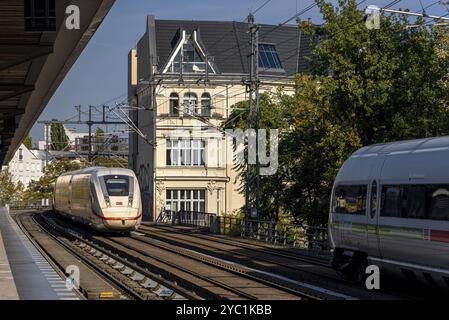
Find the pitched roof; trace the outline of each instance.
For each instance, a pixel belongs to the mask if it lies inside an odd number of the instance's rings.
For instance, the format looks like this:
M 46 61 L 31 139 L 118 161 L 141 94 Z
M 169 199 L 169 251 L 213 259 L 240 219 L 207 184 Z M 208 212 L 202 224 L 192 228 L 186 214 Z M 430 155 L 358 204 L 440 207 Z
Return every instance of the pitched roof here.
M 230 73 L 237 74 L 249 73 L 250 34 L 247 23 L 227 21 L 198 21 L 176 20 L 154 20 L 155 29 L 156 51 L 159 61 L 159 71 L 165 66 L 179 38 L 179 30 L 183 29 L 187 32 L 199 31 L 200 40 L 208 52 L 208 55 L 213 57 L 215 63 L 222 74 Z M 259 34 L 259 43 L 274 44 L 284 69 L 285 73 L 273 70 L 260 70 L 265 74 L 286 75 L 290 76 L 299 72 L 308 74 L 309 66 L 306 56 L 310 55 L 310 44 L 309 37 L 303 34 L 299 42 L 300 29 L 295 25 L 288 25 L 280 26 L 261 24 Z

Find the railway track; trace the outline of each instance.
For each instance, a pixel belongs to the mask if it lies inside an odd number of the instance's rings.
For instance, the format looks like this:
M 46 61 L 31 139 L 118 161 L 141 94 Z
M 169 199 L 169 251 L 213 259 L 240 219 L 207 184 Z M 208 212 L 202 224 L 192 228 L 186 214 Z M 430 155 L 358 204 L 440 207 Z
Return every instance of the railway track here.
M 105 272 L 104 276 L 122 290 L 131 299 L 222 299 L 227 300 L 286 299 L 304 300 L 327 299 L 401 299 L 405 297 L 391 292 L 370 292 L 336 276 L 325 259 L 320 259 L 244 241 L 240 241 L 208 235 L 174 230 L 170 227 L 143 226 L 136 232 L 132 232 L 130 236 L 113 235 L 95 232 L 50 212 L 34 215 L 34 221 L 57 239 L 64 239 L 69 245 L 68 250 L 74 250 L 83 256 L 88 256 L 96 263 L 104 263 L 98 272 Z
M 169 226 L 157 225 L 141 225 L 138 232 L 150 232 L 159 234 L 161 230 L 168 232 L 171 234 L 177 234 L 189 236 L 189 238 L 194 238 L 214 243 L 226 244 L 234 247 L 270 255 L 277 257 L 304 262 L 309 262 L 327 268 L 331 268 L 330 260 L 331 256 L 321 255 L 313 255 L 305 253 L 302 253 L 297 250 L 280 246 L 259 243 L 246 239 L 235 240 L 221 235 L 210 235 L 203 233 L 195 233 L 174 228 Z
M 146 237 L 156 239 L 170 244 L 230 261 L 236 262 L 256 269 L 286 276 L 291 279 L 299 280 L 316 285 L 320 290 L 324 288 L 332 291 L 343 292 L 350 296 L 360 299 L 421 299 L 425 297 L 433 297 L 438 295 L 433 288 L 427 288 L 389 277 L 383 278 L 382 285 L 383 289 L 379 291 L 368 291 L 363 287 L 340 277 L 331 269 L 329 260 L 324 257 L 316 257 L 280 247 L 275 247 L 270 245 L 254 243 L 245 239 L 234 240 L 225 237 L 177 229 L 170 226 L 153 225 L 155 226 L 142 225 L 138 230 Z
M 130 299 L 143 300 L 202 299 L 198 296 L 180 287 L 153 274 L 147 270 L 140 268 L 129 261 L 92 243 L 85 239 L 70 228 L 63 227 L 54 221 L 53 218 L 44 214 L 36 214 L 31 217 L 32 221 L 48 234 L 65 249 L 110 282 L 123 293 L 123 297 Z M 17 218 L 23 220 L 22 215 Z
M 294 293 L 302 292 L 312 297 L 323 299 L 351 299 L 370 295 L 364 290 L 356 290 L 358 294 L 353 296 L 341 293 L 341 285 L 347 285 L 354 287 L 353 283 L 339 278 L 324 260 L 308 259 L 292 255 L 273 254 L 271 250 L 264 252 L 260 249 L 247 252 L 240 250 L 236 253 L 236 249 L 247 249 L 244 245 L 230 246 L 228 240 L 223 247 L 222 239 L 208 239 L 206 237 L 174 232 L 176 231 L 143 226 L 138 232 L 131 235 L 133 239 L 179 254 L 185 255 L 215 266 L 219 260 L 219 266 L 223 268 L 244 274 L 248 274 L 269 284 Z M 316 277 L 311 279 L 311 274 Z
M 71 229 L 82 235 L 84 239 L 102 248 L 108 252 L 112 252 L 143 268 L 148 269 L 160 274 L 163 278 L 168 279 L 204 298 L 211 299 L 286 299 L 295 299 L 304 300 L 330 298 L 329 296 L 314 293 L 285 284 L 281 281 L 259 274 L 253 270 L 236 265 L 233 265 L 215 258 L 202 256 L 196 253 L 187 251 L 181 248 L 168 247 L 167 244 L 151 242 L 151 239 L 141 239 L 134 237 L 107 236 L 92 233 L 58 217 L 50 216 L 56 223 L 63 227 Z
M 139 233 L 143 233 L 148 237 L 178 245 L 185 247 L 189 247 L 219 254 L 225 254 L 230 255 L 230 250 L 233 252 L 240 250 L 238 254 L 234 254 L 236 258 L 247 258 L 256 259 L 267 262 L 271 265 L 274 264 L 281 267 L 294 270 L 299 270 L 298 265 L 303 265 L 307 263 L 329 269 L 331 269 L 330 261 L 327 259 L 304 254 L 299 254 L 287 253 L 264 246 L 251 243 L 246 243 L 241 241 L 231 240 L 213 236 L 195 234 L 183 231 L 179 231 L 173 228 L 160 226 L 143 226 L 139 229 Z
M 207 273 L 214 272 L 205 279 L 209 281 L 213 280 L 215 284 L 234 292 L 241 297 L 252 299 L 319 299 L 328 298 L 324 295 L 309 292 L 303 288 L 299 289 L 275 279 L 269 277 L 252 269 L 250 269 L 218 259 L 214 257 L 203 255 L 196 252 L 174 246 L 158 241 L 132 236 L 130 238 L 124 239 L 113 239 L 113 241 L 134 250 L 157 259 L 162 262 L 168 265 L 185 270 L 184 264 L 188 265 L 189 272 L 199 276 L 199 271 L 192 271 L 200 269 Z M 237 289 L 240 284 L 243 283 L 242 287 Z M 215 277 L 220 280 L 214 280 Z M 241 288 L 245 288 L 244 292 Z

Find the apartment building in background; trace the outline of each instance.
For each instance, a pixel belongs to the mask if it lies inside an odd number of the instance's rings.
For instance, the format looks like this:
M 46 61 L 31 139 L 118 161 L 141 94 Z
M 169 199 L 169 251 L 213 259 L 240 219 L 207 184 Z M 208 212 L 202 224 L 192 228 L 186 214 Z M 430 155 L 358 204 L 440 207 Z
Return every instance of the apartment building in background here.
M 21 182 L 26 189 L 30 182 L 39 180 L 43 173 L 42 161 L 32 152 L 22 143 L 13 156 L 7 167 L 12 176 L 13 183 Z
M 128 137 L 124 137 L 114 134 L 105 134 L 102 136 L 91 136 L 91 153 L 100 156 L 107 156 L 105 157 L 113 156 L 127 158 L 129 153 L 128 146 Z M 89 136 L 87 135 L 82 137 L 77 137 L 75 140 L 75 146 L 74 150 L 77 154 L 86 156 L 89 152 Z
M 142 133 L 131 132 L 129 139 L 129 167 L 136 172 L 142 189 L 144 220 L 156 220 L 162 210 L 180 210 L 206 212 L 220 215 L 236 213 L 245 205 L 238 174 L 233 163 L 225 160 L 233 159 L 233 148 L 228 145 L 220 126 L 230 115 L 235 104 L 248 99 L 247 85 L 250 69 L 250 37 L 248 24 L 239 22 L 158 20 L 152 16 L 148 16 L 146 32 L 129 54 L 128 98 L 131 108 L 130 117 Z M 293 78 L 297 73 L 308 72 L 308 64 L 305 58 L 310 52 L 308 37 L 304 36 L 297 25 L 274 26 L 270 25 L 260 25 L 259 55 L 258 59 L 260 74 L 260 92 L 274 91 L 281 87 L 292 94 L 295 89 Z

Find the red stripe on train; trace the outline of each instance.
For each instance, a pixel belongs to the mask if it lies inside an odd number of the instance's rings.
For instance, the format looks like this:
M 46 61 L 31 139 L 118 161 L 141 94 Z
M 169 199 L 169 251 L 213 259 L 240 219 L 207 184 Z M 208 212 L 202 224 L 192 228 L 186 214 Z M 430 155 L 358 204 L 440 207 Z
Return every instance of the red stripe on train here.
M 449 231 L 435 230 L 430 230 L 430 240 L 432 241 L 449 243 Z
M 112 221 L 130 221 L 137 220 L 143 215 L 139 215 L 135 217 L 107 217 L 101 216 L 94 211 L 92 211 L 94 214 L 95 215 L 103 220 Z

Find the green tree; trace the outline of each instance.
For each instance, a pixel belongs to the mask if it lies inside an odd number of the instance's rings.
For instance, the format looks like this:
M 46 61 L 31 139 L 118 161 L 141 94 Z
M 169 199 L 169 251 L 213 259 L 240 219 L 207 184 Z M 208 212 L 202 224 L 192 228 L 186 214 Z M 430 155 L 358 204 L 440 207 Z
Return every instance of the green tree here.
M 284 174 L 284 187 L 280 195 L 281 203 L 284 212 L 293 217 L 295 222 L 313 225 L 324 225 L 327 221 L 327 213 L 329 205 L 329 198 L 335 176 L 343 163 L 352 152 L 361 146 L 361 140 L 356 131 L 337 122 L 332 112 L 332 102 L 327 98 L 332 87 L 329 83 L 333 80 L 328 78 L 318 78 L 311 76 L 300 76 L 296 81 L 299 85 L 299 89 L 296 95 L 283 97 L 282 103 L 284 107 L 290 114 L 290 129 L 282 138 L 280 144 L 280 158 L 279 165 Z
M 32 149 L 32 137 L 30 135 L 26 135 L 28 136 L 23 140 L 23 144 L 29 149 Z
M 53 149 L 57 151 L 62 151 L 67 149 L 69 145 L 69 140 L 65 132 L 64 126 L 62 124 L 58 123 L 54 123 L 52 124 L 51 125 L 50 132 Z
M 325 24 L 318 26 L 303 23 L 302 28 L 313 40 L 311 57 L 312 75 L 297 77 L 298 91 L 293 95 L 280 92 L 276 95 L 261 95 L 261 128 L 281 128 L 279 147 L 279 169 L 275 175 L 262 177 L 262 217 L 278 220 L 281 213 L 289 215 L 297 222 L 325 225 L 332 185 L 339 168 L 352 152 L 364 145 L 397 140 L 449 134 L 449 87 L 448 83 L 449 57 L 447 28 L 426 27 L 423 21 L 418 19 L 415 23 L 422 26 L 415 28 L 406 28 L 410 21 L 402 17 L 382 17 L 380 30 L 368 30 L 363 21 L 363 13 L 357 9 L 356 0 L 339 0 L 337 6 L 321 1 L 316 1 L 324 17 Z M 248 103 L 240 103 L 232 112 L 225 124 L 225 128 L 247 128 Z M 246 165 L 239 168 L 239 177 L 243 182 L 242 193 L 245 187 Z
M 321 225 L 326 224 L 329 196 L 333 181 L 338 169 L 353 150 L 361 146 L 359 136 L 352 130 L 347 130 L 334 121 L 330 111 L 331 107 L 326 97 L 328 93 L 330 79 L 310 76 L 300 76 L 295 81 L 300 88 L 294 96 L 281 91 L 274 94 L 262 94 L 260 99 L 261 121 L 261 129 L 279 129 L 278 169 L 274 175 L 266 176 L 261 176 L 261 217 L 272 220 L 278 221 L 284 216 L 288 216 L 291 221 L 299 223 L 305 222 L 314 225 Z M 236 104 L 230 116 L 224 124 L 224 128 L 243 129 L 247 128 L 248 102 Z M 246 164 L 237 167 L 242 185 L 240 191 L 244 194 L 246 187 Z M 254 186 L 255 175 L 254 166 L 250 166 L 250 183 Z M 255 192 L 253 189 L 250 193 L 250 201 L 254 202 Z M 245 154 L 248 149 L 245 145 Z
M 7 168 L 0 173 L 0 205 L 12 204 L 21 200 L 22 193 L 24 188 L 23 189 L 23 184 L 19 182 L 18 184 L 14 183 L 13 178 L 11 174 Z
M 410 23 L 406 18 L 393 16 L 381 17 L 380 29 L 368 30 L 363 22 L 363 12 L 359 11 L 355 0 L 339 0 L 336 6 L 321 1 L 317 2 L 325 21 L 322 26 L 306 26 L 306 32 L 318 39 L 312 51 L 313 72 L 317 75 L 330 77 L 332 81 L 328 97 L 332 102 L 333 113 L 337 121 L 346 127 L 355 129 L 365 145 L 380 142 L 445 134 L 449 133 L 449 125 L 445 99 L 446 92 L 437 86 L 438 82 L 447 75 L 447 65 L 440 60 L 435 49 L 439 46 L 438 33 L 434 28 L 426 28 L 423 20 L 418 19 L 415 23 L 423 26 L 416 28 L 405 28 Z
M 270 218 L 278 220 L 281 209 L 280 197 L 282 196 L 282 184 L 284 181 L 284 171 L 278 170 L 274 176 L 261 176 L 261 194 L 264 194 L 261 198 L 261 211 L 264 217 Z M 260 112 L 261 114 L 260 129 L 286 129 L 288 126 L 287 111 L 278 101 L 281 97 L 283 93 L 279 92 L 275 94 L 262 94 L 260 97 Z M 235 104 L 230 116 L 222 126 L 226 129 L 238 129 L 247 130 L 247 126 L 249 107 L 249 103 L 246 101 Z M 247 186 L 247 168 L 246 164 L 242 164 L 237 164 L 236 168 L 239 172 L 238 177 L 242 183 L 239 191 L 244 194 Z M 255 167 L 253 164 L 250 168 L 250 185 L 255 186 Z M 254 186 L 249 195 L 249 200 L 254 206 L 255 196 Z M 247 143 L 245 146 L 245 163 L 247 160 Z M 280 156 L 284 155 L 280 152 Z
M 78 170 L 86 166 L 84 162 L 69 159 L 65 157 L 64 159 L 52 161 L 44 170 L 44 175 L 37 181 L 31 182 L 26 192 L 25 197 L 30 200 L 47 199 L 51 199 L 54 189 L 54 184 L 56 180 L 61 174 L 66 172 Z

